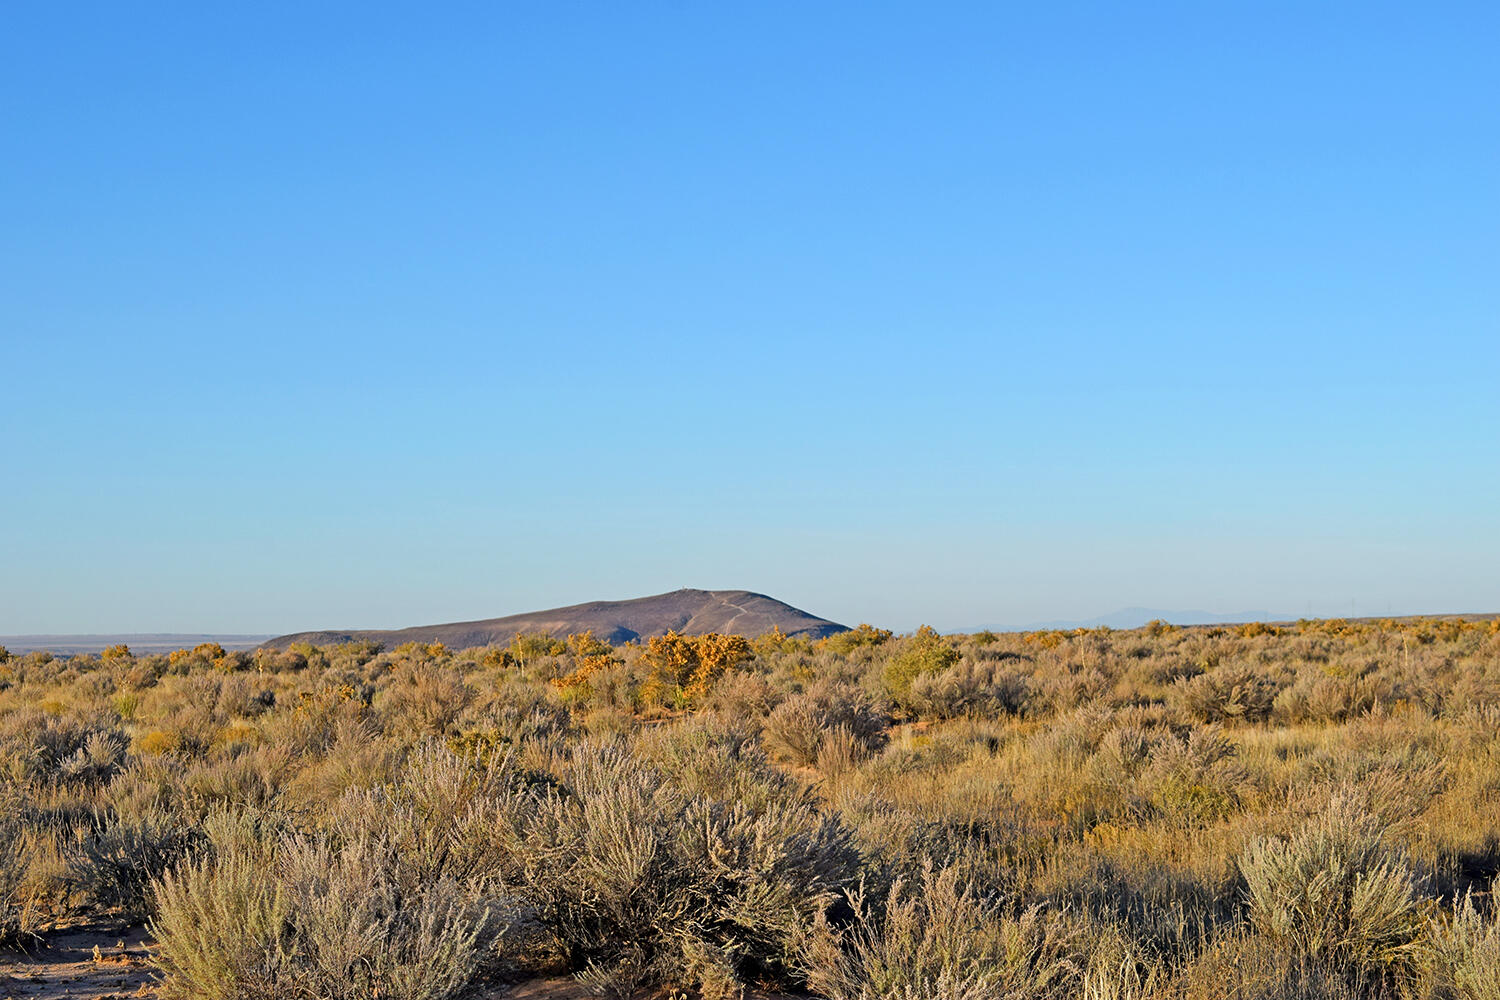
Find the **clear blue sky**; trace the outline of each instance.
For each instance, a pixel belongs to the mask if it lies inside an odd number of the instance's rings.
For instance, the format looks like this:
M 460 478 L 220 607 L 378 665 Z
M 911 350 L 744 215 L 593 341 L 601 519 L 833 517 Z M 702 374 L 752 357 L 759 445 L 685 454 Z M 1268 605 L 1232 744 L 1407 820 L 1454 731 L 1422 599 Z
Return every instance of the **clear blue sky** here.
M 7 4 L 0 27 L 0 468 L 0 631 L 282 630 L 457 620 L 692 586 L 755 589 L 845 622 L 952 628 L 1096 615 L 1125 605 L 1324 614 L 1500 610 L 1500 8 L 1492 3 L 887 4 L 883 3 L 67 4 Z

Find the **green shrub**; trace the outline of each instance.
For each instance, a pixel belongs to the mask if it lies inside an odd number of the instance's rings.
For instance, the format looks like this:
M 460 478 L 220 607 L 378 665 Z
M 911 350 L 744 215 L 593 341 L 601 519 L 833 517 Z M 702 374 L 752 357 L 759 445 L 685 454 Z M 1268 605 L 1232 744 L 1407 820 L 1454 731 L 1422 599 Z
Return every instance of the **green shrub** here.
M 568 648 L 566 641 L 556 638 L 545 632 L 518 633 L 514 635 L 508 649 L 511 656 L 523 669 L 541 659 L 550 656 L 559 656 L 567 652 Z
M 895 703 L 903 707 L 910 707 L 912 682 L 920 675 L 940 673 L 959 661 L 961 655 L 957 649 L 931 627 L 923 625 L 914 635 L 902 640 L 900 650 L 887 661 L 882 674 L 882 679 L 886 692 Z
M 879 629 L 863 622 L 854 628 L 817 640 L 816 647 L 845 657 L 862 647 L 871 648 L 882 646 L 892 638 L 894 632 L 884 629 Z

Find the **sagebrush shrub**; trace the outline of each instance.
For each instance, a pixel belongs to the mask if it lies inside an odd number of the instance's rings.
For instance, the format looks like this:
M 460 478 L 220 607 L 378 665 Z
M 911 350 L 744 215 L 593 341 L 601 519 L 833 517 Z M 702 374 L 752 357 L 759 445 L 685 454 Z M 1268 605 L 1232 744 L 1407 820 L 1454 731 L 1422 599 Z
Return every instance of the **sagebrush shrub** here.
M 53 714 L 34 708 L 23 708 L 0 715 L 0 742 L 22 753 L 29 778 L 36 781 L 88 783 L 108 778 L 124 764 L 127 740 L 113 714 L 90 711 L 70 711 L 65 714 Z
M 909 687 L 909 704 L 919 716 L 945 719 L 970 714 L 989 716 L 1020 713 L 1025 709 L 1031 686 L 1025 675 L 1007 661 L 965 659 L 941 671 L 919 673 L 911 679 Z
M 1274 704 L 1278 716 L 1290 722 L 1306 721 L 1341 722 L 1354 718 L 1372 708 L 1385 692 L 1376 679 L 1351 676 L 1330 676 L 1318 674 L 1305 674 L 1295 683 L 1278 694 Z
M 1472 894 L 1467 894 L 1457 907 L 1450 923 L 1436 925 L 1432 930 L 1442 949 L 1446 982 L 1458 1000 L 1500 1000 L 1500 923 L 1492 912 L 1487 919 L 1475 907 Z
M 1200 722 L 1212 723 L 1230 721 L 1260 722 L 1269 716 L 1277 694 L 1277 686 L 1266 676 L 1248 667 L 1237 665 L 1223 665 L 1193 677 L 1178 680 L 1173 688 L 1174 696 L 1187 714 Z
M 1183 740 L 1167 737 L 1152 747 L 1150 765 L 1141 779 L 1147 800 L 1164 816 L 1182 823 L 1199 824 L 1226 817 L 1238 805 L 1247 774 L 1237 761 L 1239 748 L 1214 725 L 1192 730 Z
M 493 876 L 500 858 L 492 831 L 503 819 L 501 810 L 506 783 L 515 780 L 507 757 L 494 755 L 481 759 L 461 757 L 439 744 L 427 744 L 413 751 L 391 781 L 368 788 L 351 788 L 330 809 L 322 828 L 336 843 L 356 845 L 363 841 L 380 840 L 391 857 L 391 877 L 402 890 L 420 893 L 423 885 L 445 879 L 478 886 Z
M 457 723 L 458 733 L 447 738 L 450 745 L 466 753 L 483 755 L 507 748 L 515 748 L 531 743 L 550 745 L 564 741 L 576 731 L 573 714 L 568 708 L 547 696 L 546 689 L 540 685 L 512 682 L 491 693 L 474 699 Z
M 158 943 L 157 959 L 168 995 L 211 998 L 308 998 L 312 1000 L 362 1000 L 373 996 L 401 1000 L 441 1000 L 462 990 L 474 976 L 498 930 L 477 890 L 445 875 L 413 879 L 390 841 L 369 829 L 344 829 L 338 837 L 277 832 L 254 814 L 222 814 L 209 825 L 209 848 L 169 871 L 156 884 L 157 915 L 151 926 Z
M 396 853 L 387 841 L 369 836 L 345 838 L 337 846 L 330 837 L 291 837 L 280 844 L 278 876 L 292 897 L 298 978 L 310 995 L 329 1000 L 362 1000 L 367 997 L 391 997 L 397 1000 L 440 1000 L 460 992 L 473 978 L 493 937 L 491 916 L 474 891 L 443 875 L 414 883 L 404 879 Z
M 209 827 L 210 849 L 181 863 L 163 875 L 154 887 L 156 915 L 148 925 L 157 942 L 156 963 L 163 973 L 166 995 L 217 1000 L 275 1000 L 294 995 L 299 981 L 292 930 L 293 899 L 274 872 L 274 839 L 248 816 L 222 817 Z
M 1288 841 L 1264 838 L 1248 848 L 1239 863 L 1247 888 L 1250 919 L 1260 934 L 1300 957 L 1363 974 L 1402 980 L 1410 978 L 1422 959 L 1427 930 L 1411 870 L 1400 852 L 1386 845 L 1376 822 L 1348 798 L 1339 798 Z
M 28 865 L 27 844 L 30 834 L 27 822 L 15 800 L 0 798 L 0 949 L 16 947 L 32 939 L 36 924 L 32 898 L 27 886 Z
M 158 871 L 166 991 L 182 996 L 346 997 L 442 995 L 489 961 L 514 972 L 568 969 L 603 990 L 671 988 L 726 999 L 747 986 L 803 990 L 797 957 L 821 934 L 845 996 L 1050 995 L 1059 990 L 1097 1000 L 1490 1000 L 1500 961 L 1491 899 L 1481 889 L 1500 859 L 1499 625 L 1432 621 L 1019 634 L 893 637 L 869 627 L 827 642 L 774 636 L 704 649 L 689 641 L 609 647 L 580 635 L 516 655 L 417 644 L 389 653 L 350 644 L 242 657 L 210 650 L 167 657 L 13 656 L 0 665 L 0 938 L 26 948 L 50 930 L 143 911 L 140 886 Z M 1049 980 L 983 941 L 1035 942 L 1023 925 L 1069 943 L 1052 955 L 1073 970 Z M 970 964 L 942 965 L 943 920 L 981 929 L 963 939 Z M 1337 813 L 1348 819 L 1339 835 L 1312 836 Z M 179 832 L 199 848 L 173 863 Z M 588 667 L 585 685 L 552 684 Z M 940 872 L 961 892 L 927 885 Z
M 1009 916 L 997 902 L 982 896 L 962 880 L 958 867 L 935 870 L 929 863 L 915 882 L 897 881 L 873 905 L 860 904 L 860 920 L 854 927 L 842 931 L 821 920 L 803 941 L 803 956 L 810 988 L 832 1000 L 1036 1000 L 1074 996 L 1082 979 L 1075 930 L 1057 917 L 1036 906 Z
M 846 734 L 853 748 L 863 757 L 877 752 L 886 744 L 889 719 L 863 691 L 840 684 L 825 684 L 786 698 L 765 720 L 762 739 L 768 753 L 777 759 L 802 766 L 815 765 L 827 735 L 837 729 Z
M 193 833 L 179 818 L 153 805 L 135 815 L 108 814 L 98 817 L 89 831 L 69 845 L 68 860 L 72 881 L 96 904 L 121 910 L 128 919 L 140 920 L 149 914 L 152 897 L 152 882 L 160 877 L 183 856 L 193 839 Z
M 388 730 L 412 734 L 418 738 L 445 734 L 458 719 L 473 696 L 472 690 L 457 671 L 424 663 L 413 665 L 404 665 L 395 671 L 377 706 L 386 717 Z
M 847 831 L 835 817 L 820 813 L 810 798 L 769 797 L 762 807 L 690 794 L 621 747 L 584 742 L 565 764 L 561 787 L 518 783 L 511 785 L 505 888 L 524 900 L 574 968 L 592 967 L 596 978 L 635 971 L 652 982 L 720 991 L 727 969 L 736 976 L 759 970 L 774 975 L 787 966 L 795 933 L 822 913 L 856 875 L 858 860 Z
M 634 756 L 657 771 L 673 785 L 687 794 L 727 802 L 740 802 L 756 810 L 764 809 L 774 802 L 812 804 L 813 800 L 805 786 L 771 764 L 761 745 L 751 736 L 709 716 L 643 733 L 630 745 Z
M 706 701 L 706 706 L 732 724 L 744 727 L 759 728 L 763 721 L 786 696 L 764 676 L 747 671 L 731 671 L 719 679 Z
M 1396 1000 L 1402 996 L 1415 997 L 1425 996 L 1421 992 L 1393 991 L 1392 985 L 1312 960 L 1291 951 L 1281 943 L 1253 931 L 1229 933 L 1211 941 L 1185 965 L 1177 977 L 1176 990 L 1166 994 L 1190 1000 Z

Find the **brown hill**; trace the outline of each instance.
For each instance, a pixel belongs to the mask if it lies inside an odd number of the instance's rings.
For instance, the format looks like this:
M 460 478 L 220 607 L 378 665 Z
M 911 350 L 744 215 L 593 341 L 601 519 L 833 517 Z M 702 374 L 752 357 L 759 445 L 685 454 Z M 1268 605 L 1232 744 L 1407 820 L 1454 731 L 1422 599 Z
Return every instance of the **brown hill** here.
M 818 638 L 848 630 L 845 626 L 814 616 L 764 595 L 740 590 L 716 591 L 686 589 L 625 601 L 603 601 L 485 620 L 413 627 L 396 630 L 332 630 L 297 633 L 270 639 L 264 646 L 281 649 L 296 641 L 320 645 L 362 640 L 380 641 L 387 649 L 406 642 L 441 642 L 454 649 L 507 643 L 518 633 L 544 632 L 559 638 L 589 630 L 605 641 L 619 643 L 676 631 L 682 635 L 715 632 L 757 636 L 778 628 L 790 637 Z

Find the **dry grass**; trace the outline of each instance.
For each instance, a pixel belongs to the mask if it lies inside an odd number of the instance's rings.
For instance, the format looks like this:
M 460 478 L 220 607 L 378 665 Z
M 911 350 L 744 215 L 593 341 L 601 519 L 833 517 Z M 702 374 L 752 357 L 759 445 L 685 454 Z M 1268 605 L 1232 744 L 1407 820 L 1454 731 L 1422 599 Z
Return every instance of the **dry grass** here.
M 0 677 L 0 947 L 27 947 L 54 926 L 96 914 L 152 922 L 166 991 L 184 996 L 452 996 L 483 971 L 572 972 L 601 992 L 667 987 L 727 998 L 752 985 L 813 990 L 832 999 L 1080 995 L 1090 998 L 1495 998 L 1500 946 L 1488 889 L 1500 866 L 1500 630 L 1490 623 L 1391 623 L 1305 622 L 1296 626 L 892 637 L 872 628 L 815 643 L 781 637 L 726 645 L 707 670 L 685 663 L 664 697 L 664 648 L 528 640 L 512 650 L 301 648 L 280 654 L 6 658 Z

